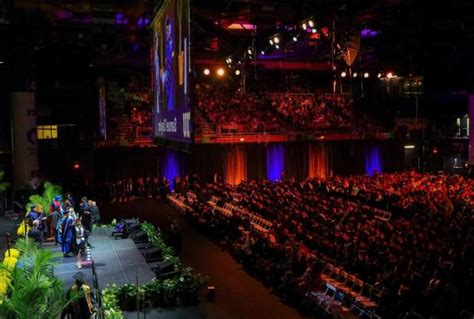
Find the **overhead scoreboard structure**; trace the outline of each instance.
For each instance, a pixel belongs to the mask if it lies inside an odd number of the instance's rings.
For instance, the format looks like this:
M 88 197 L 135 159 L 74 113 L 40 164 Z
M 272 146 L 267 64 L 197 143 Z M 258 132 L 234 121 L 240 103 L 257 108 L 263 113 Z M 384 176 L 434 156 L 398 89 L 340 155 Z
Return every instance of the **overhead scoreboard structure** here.
M 152 66 L 152 83 L 154 95 L 153 115 L 154 136 L 159 138 L 184 142 L 191 142 L 191 110 L 189 100 L 190 47 L 189 43 L 190 31 L 190 0 L 165 0 L 153 20 L 152 24 L 153 44 L 151 52 Z

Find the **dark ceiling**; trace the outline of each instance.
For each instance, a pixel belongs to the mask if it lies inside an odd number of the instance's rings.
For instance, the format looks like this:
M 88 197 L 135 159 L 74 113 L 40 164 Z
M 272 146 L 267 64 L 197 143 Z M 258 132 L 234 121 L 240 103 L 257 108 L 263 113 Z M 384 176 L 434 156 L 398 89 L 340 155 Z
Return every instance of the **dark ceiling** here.
M 437 87 L 445 85 L 442 79 L 448 77 L 455 79 L 446 86 L 471 87 L 473 80 L 474 68 L 472 60 L 474 31 L 473 0 L 456 0 L 441 3 L 418 0 L 345 0 L 279 1 L 257 0 L 250 1 L 200 0 L 191 0 L 192 8 L 193 57 L 224 61 L 229 55 L 241 60 L 250 46 L 258 53 L 264 49 L 268 58 L 326 62 L 332 57 L 331 50 L 332 37 L 315 40 L 306 35 L 293 44 L 290 39 L 302 20 L 313 17 L 318 28 L 328 27 L 331 31 L 334 22 L 336 43 L 343 47 L 349 39 L 364 29 L 377 30 L 377 37 L 361 39 L 360 54 L 354 63 L 354 68 L 395 69 L 401 74 L 433 74 L 433 82 Z M 60 68 L 71 62 L 65 57 L 73 50 L 79 71 L 91 66 L 106 69 L 125 67 L 145 71 L 149 69 L 149 25 L 139 24 L 141 18 L 150 20 L 162 1 L 144 0 L 127 1 L 99 0 L 94 1 L 62 0 L 37 1 L 33 0 L 2 1 L 0 9 L 0 33 L 3 39 L 0 43 L 0 60 L 5 61 L 13 55 L 11 48 L 21 46 L 32 51 L 36 58 L 36 62 L 51 65 L 52 61 Z M 256 25 L 256 31 L 241 31 L 229 30 L 228 26 L 235 22 L 245 22 Z M 126 24 L 106 24 L 94 23 L 102 19 L 114 19 L 117 13 L 123 13 Z M 269 48 L 268 38 L 279 33 L 283 41 L 279 50 Z M 444 76 L 435 77 L 436 72 Z

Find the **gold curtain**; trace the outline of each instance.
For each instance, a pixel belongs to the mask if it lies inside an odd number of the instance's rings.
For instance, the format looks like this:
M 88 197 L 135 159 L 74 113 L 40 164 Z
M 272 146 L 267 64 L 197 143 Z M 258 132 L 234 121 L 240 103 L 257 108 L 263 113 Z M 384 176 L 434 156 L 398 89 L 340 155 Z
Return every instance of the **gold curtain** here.
M 225 182 L 234 185 L 239 184 L 242 180 L 247 180 L 247 164 L 246 153 L 244 145 L 232 145 L 228 151 L 225 156 L 225 168 L 224 172 L 225 176 Z
M 308 178 L 319 177 L 324 177 L 328 176 L 329 167 L 329 163 L 327 153 L 327 149 L 324 144 L 310 144 L 308 152 Z

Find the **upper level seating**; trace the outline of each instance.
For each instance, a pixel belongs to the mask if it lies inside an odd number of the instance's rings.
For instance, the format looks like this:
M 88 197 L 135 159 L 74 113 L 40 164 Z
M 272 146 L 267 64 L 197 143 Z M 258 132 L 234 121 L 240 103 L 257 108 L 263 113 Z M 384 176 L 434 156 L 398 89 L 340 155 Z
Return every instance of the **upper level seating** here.
M 354 118 L 351 99 L 343 95 L 299 93 L 242 93 L 227 85 L 215 86 L 208 84 L 196 84 L 195 89 L 196 107 L 205 114 L 208 119 L 215 127 L 217 132 L 246 132 L 292 132 L 326 130 L 346 130 L 351 129 Z

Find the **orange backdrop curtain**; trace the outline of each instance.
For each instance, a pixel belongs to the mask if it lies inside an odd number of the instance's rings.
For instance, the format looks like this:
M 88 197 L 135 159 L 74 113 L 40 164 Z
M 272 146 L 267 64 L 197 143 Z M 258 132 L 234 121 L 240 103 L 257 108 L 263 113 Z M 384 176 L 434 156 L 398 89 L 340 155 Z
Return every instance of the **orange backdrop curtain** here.
M 232 145 L 228 150 L 228 151 L 225 155 L 225 167 L 224 171 L 225 177 L 225 182 L 233 185 L 238 184 L 243 180 L 247 180 L 247 162 L 245 145 Z
M 324 177 L 328 176 L 329 168 L 329 164 L 327 150 L 326 146 L 323 144 L 310 144 L 308 151 L 308 178 L 320 177 Z

